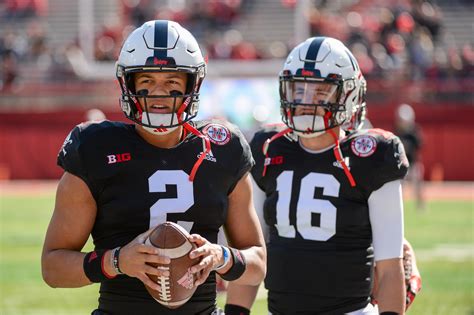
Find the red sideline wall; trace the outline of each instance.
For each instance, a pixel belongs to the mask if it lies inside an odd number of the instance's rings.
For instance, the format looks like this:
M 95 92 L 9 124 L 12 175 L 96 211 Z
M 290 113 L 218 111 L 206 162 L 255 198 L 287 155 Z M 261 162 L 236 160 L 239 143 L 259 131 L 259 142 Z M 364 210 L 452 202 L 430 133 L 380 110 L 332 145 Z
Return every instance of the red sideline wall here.
M 58 179 L 63 171 L 56 164 L 56 156 L 65 138 L 74 125 L 84 120 L 84 110 L 74 110 L 72 111 L 59 111 L 39 113 L 0 113 L 0 178 L 23 179 Z M 455 104 L 439 103 L 435 105 L 412 104 L 415 109 L 417 120 L 422 128 L 424 139 L 424 146 L 422 150 L 422 157 L 425 167 L 425 179 L 437 178 L 435 179 L 470 181 L 474 180 L 474 140 L 472 120 L 474 116 L 474 106 L 459 106 Z M 375 126 L 389 130 L 393 130 L 393 120 L 395 105 L 378 106 L 373 104 L 369 108 L 369 118 Z M 122 113 L 112 112 L 106 112 L 107 117 L 112 120 L 125 120 Z
M 474 106 L 465 105 L 461 106 L 456 104 L 446 103 L 437 103 L 436 105 L 432 104 L 427 105 L 421 104 L 411 104 L 415 110 L 417 123 L 421 126 L 424 144 L 421 153 L 425 171 L 424 177 L 428 180 L 432 179 L 437 180 L 443 179 L 453 181 L 474 181 L 474 126 L 471 121 L 474 116 Z M 396 106 L 371 106 L 369 109 L 369 118 L 374 125 L 381 128 L 389 130 L 393 130 L 393 119 Z

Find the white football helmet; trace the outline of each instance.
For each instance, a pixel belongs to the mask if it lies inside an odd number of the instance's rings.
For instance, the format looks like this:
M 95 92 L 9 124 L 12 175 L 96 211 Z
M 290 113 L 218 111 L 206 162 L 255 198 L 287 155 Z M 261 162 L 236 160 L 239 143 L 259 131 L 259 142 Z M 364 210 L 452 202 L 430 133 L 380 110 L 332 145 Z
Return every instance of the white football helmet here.
M 355 58 L 346 46 L 338 40 L 330 37 L 312 37 L 301 43 L 290 52 L 280 74 L 280 87 L 281 111 L 283 122 L 298 135 L 304 137 L 312 137 L 320 135 L 327 130 L 344 124 L 352 119 L 362 101 L 361 96 L 361 71 Z M 299 106 L 304 106 L 304 110 L 299 109 L 303 114 L 294 115 Z M 324 108 L 324 114 L 316 114 L 318 107 Z
M 360 104 L 356 104 L 355 112 L 351 119 L 343 124 L 343 129 L 350 132 L 353 131 L 360 130 L 368 127 L 363 123 L 366 123 L 367 109 L 366 102 L 367 82 L 363 75 L 359 78 L 360 83 L 360 87 L 359 91 L 360 95 Z
M 130 34 L 123 44 L 116 66 L 116 75 L 122 90 L 120 105 L 126 117 L 148 129 L 162 130 L 183 125 L 197 115 L 199 100 L 199 90 L 206 73 L 206 64 L 198 44 L 196 40 L 190 32 L 175 22 L 164 20 L 153 20 L 145 23 Z M 182 72 L 188 74 L 187 85 L 185 94 L 172 92 L 171 95 L 148 95 L 148 90 L 136 91 L 134 85 L 133 74 L 139 72 Z M 168 116 L 169 122 L 160 121 L 160 125 L 154 125 L 146 105 L 149 98 L 173 98 L 175 106 L 174 114 Z M 141 108 L 137 98 L 144 98 L 145 108 Z M 177 98 L 182 98 L 182 102 L 177 102 Z

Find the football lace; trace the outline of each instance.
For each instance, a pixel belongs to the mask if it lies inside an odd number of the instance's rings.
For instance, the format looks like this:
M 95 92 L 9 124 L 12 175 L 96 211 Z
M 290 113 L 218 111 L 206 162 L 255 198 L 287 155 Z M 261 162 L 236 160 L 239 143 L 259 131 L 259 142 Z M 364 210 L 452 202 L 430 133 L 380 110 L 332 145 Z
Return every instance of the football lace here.
M 170 283 L 170 279 L 169 277 L 161 276 L 156 280 L 158 280 L 157 282 L 160 286 L 160 290 L 159 295 L 161 300 L 165 301 L 169 301 L 171 300 Z M 160 269 L 169 270 L 169 268 L 165 267 L 159 267 Z

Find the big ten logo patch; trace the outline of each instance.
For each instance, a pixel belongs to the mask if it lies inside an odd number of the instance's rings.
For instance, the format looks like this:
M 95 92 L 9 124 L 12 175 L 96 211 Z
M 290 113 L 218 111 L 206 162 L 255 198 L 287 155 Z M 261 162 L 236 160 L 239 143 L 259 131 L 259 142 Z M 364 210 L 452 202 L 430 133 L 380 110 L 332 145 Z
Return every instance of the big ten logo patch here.
M 278 156 L 274 157 L 270 157 L 266 158 L 264 164 L 265 166 L 270 165 L 278 165 L 283 164 L 284 160 L 283 156 Z
M 129 153 L 123 153 L 119 154 L 107 155 L 107 158 L 108 164 L 113 164 L 117 163 L 126 162 L 131 160 L 131 154 Z

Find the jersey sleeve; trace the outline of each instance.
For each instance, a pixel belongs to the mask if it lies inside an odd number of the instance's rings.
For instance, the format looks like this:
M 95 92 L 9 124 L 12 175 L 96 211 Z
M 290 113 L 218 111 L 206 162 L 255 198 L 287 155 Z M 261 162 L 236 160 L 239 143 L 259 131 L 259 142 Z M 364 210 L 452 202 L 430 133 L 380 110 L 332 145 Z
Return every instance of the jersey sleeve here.
M 67 172 L 79 177 L 88 183 L 86 171 L 83 160 L 81 156 L 82 136 L 81 138 L 82 130 L 81 125 L 78 125 L 69 133 L 64 142 L 58 154 L 57 160 L 57 164 Z
M 378 189 L 386 183 L 396 180 L 404 178 L 407 173 L 409 165 L 407 157 L 402 143 L 398 137 L 392 135 L 392 136 L 379 142 L 381 152 L 378 161 L 377 166 L 374 170 L 373 174 L 374 190 Z
M 350 172 L 354 175 L 357 185 L 363 188 L 367 197 L 386 183 L 404 178 L 407 172 L 409 164 L 403 145 L 400 139 L 392 133 L 381 129 L 370 129 L 355 132 L 349 135 L 343 142 L 343 149 L 350 158 Z
M 251 173 L 253 178 L 258 187 L 265 192 L 263 181 L 264 177 L 263 176 L 263 171 L 265 159 L 263 152 L 263 145 L 268 137 L 266 134 L 260 131 L 255 134 L 250 143 L 250 146 L 256 165 L 252 168 Z

